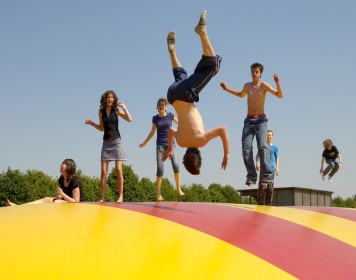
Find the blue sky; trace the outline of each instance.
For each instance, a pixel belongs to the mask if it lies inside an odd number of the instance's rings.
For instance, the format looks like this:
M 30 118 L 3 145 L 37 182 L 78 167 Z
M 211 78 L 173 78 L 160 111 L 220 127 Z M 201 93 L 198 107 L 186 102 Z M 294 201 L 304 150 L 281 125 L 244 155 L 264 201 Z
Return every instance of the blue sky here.
M 211 183 L 228 184 L 238 189 L 244 188 L 246 172 L 241 155 L 241 136 L 244 118 L 247 111 L 246 99 L 241 99 L 220 90 L 219 82 L 226 81 L 229 87 L 239 89 L 251 79 L 249 66 L 254 62 L 261 62 L 265 67 L 262 79 L 274 86 L 273 73 L 278 72 L 284 93 L 284 99 L 278 99 L 268 93 L 265 110 L 271 128 L 275 133 L 275 144 L 279 147 L 280 173 L 275 182 L 276 187 L 302 187 L 329 190 L 345 198 L 356 194 L 354 179 L 356 151 L 354 147 L 356 135 L 354 109 L 355 104 L 356 24 L 356 2 L 351 0 L 329 1 L 285 1 L 279 0 L 233 1 L 47 1 L 1 0 L 0 5 L 0 125 L 1 129 L 0 172 L 6 171 L 8 167 L 23 171 L 36 169 L 54 177 L 59 176 L 59 165 L 64 158 L 74 158 L 86 176 L 100 177 L 100 156 L 102 134 L 83 123 L 87 117 L 97 122 L 100 96 L 107 89 L 114 89 L 132 114 L 133 122 L 128 123 L 120 119 L 120 129 L 128 161 L 137 175 L 155 180 L 156 165 L 154 139 L 142 150 L 138 146 L 150 132 L 152 116 L 156 114 L 156 99 L 166 96 L 167 89 L 173 80 L 166 44 L 167 33 L 174 28 L 177 35 L 177 53 L 188 74 L 192 72 L 202 53 L 200 43 L 194 29 L 202 10 L 207 8 L 207 24 L 211 41 L 216 51 L 223 59 L 220 71 L 202 92 L 197 106 L 203 117 L 206 130 L 225 123 L 229 131 L 231 151 L 230 161 L 226 171 L 219 169 L 223 154 L 221 142 L 216 139 L 202 149 L 203 165 L 201 175 L 192 177 L 181 164 L 181 184 L 202 183 L 206 188 Z M 326 138 L 331 138 L 342 154 L 344 165 L 332 183 L 322 181 L 319 172 L 323 147 L 321 142 Z M 172 167 L 166 162 L 165 176 L 173 183 Z M 186 150 L 179 148 L 177 152 L 180 159 Z M 170 105 L 168 110 L 175 113 Z

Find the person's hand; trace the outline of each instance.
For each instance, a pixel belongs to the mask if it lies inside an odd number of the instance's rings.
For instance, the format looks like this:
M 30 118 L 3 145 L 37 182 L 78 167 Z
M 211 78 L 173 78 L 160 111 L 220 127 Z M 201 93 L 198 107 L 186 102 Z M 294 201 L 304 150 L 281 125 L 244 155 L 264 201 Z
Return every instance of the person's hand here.
M 124 103 L 120 101 L 118 101 L 117 105 L 123 108 L 124 109 L 126 109 L 126 107 Z
M 323 168 L 320 168 L 320 175 L 323 171 Z
M 256 169 L 255 167 L 256 171 L 260 171 L 260 167 L 258 163 L 256 163 Z
M 277 177 L 279 174 L 279 172 L 277 168 L 276 167 L 275 174 Z
M 141 148 L 145 147 L 144 143 L 140 143 L 142 144 L 139 144 L 140 149 Z
M 172 159 L 171 158 L 173 155 L 173 150 L 169 150 L 168 149 L 163 153 L 162 160 L 165 161 L 168 157 L 168 159 Z
M 90 119 L 86 119 L 85 124 L 92 125 L 93 123 Z
M 227 86 L 226 86 L 225 82 L 221 82 L 220 85 L 221 86 L 223 90 L 227 90 Z
M 223 160 L 221 164 L 221 168 L 225 170 L 227 166 L 229 159 L 229 154 L 225 154 Z
M 279 77 L 277 73 L 274 73 L 273 77 L 276 84 L 280 83 L 279 82 Z
M 58 198 L 62 198 L 64 194 L 63 190 L 61 189 L 63 188 L 57 187 L 57 196 Z

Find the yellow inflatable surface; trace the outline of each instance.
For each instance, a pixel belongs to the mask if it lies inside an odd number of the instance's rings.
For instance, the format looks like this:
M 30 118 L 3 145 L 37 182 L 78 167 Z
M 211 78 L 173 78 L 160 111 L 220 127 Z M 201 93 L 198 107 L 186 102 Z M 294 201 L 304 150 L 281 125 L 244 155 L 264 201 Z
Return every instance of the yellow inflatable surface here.
M 0 279 L 298 279 L 356 279 L 356 211 L 349 209 L 318 207 L 275 207 L 242 205 L 172 202 L 148 203 L 66 203 L 12 206 L 0 208 L 0 240 L 1 244 L 0 269 Z

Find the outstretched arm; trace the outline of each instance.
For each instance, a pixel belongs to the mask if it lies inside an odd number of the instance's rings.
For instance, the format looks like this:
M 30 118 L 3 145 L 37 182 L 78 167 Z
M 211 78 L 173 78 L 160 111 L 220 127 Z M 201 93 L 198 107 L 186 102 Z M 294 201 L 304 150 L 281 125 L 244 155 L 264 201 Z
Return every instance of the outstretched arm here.
M 100 124 L 98 124 L 100 125 L 96 124 L 89 119 L 86 119 L 85 124 L 91 125 L 92 126 L 98 130 L 102 132 L 104 131 L 104 128 L 102 120 L 102 115 L 99 111 L 99 118 Z
M 205 133 L 204 141 L 203 141 L 201 146 L 205 146 L 209 141 L 217 137 L 220 137 L 223 145 L 224 155 L 223 160 L 221 164 L 221 168 L 225 170 L 227 166 L 229 159 L 229 137 L 228 135 L 226 126 L 221 126 L 210 130 Z
M 173 127 L 170 127 L 168 133 L 168 145 L 167 149 L 163 154 L 162 159 L 164 162 L 167 158 L 170 159 L 173 155 L 173 144 L 174 136 L 177 130 Z
M 246 94 L 247 93 L 245 89 L 245 85 L 242 91 L 240 93 L 239 91 L 228 88 L 225 82 L 221 82 L 220 86 L 221 86 L 223 90 L 227 91 L 227 92 L 232 94 L 241 98 L 243 98 Z
M 138 146 L 141 148 L 145 147 L 145 146 L 151 139 L 155 133 L 156 129 L 156 125 L 153 123 L 152 122 L 152 127 L 150 132 L 149 134 L 143 143 L 142 143 Z

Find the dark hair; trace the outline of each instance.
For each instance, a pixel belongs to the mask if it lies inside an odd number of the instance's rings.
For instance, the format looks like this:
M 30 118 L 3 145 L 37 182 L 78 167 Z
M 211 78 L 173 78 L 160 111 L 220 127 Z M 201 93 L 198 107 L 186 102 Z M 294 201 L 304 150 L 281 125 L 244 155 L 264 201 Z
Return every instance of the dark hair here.
M 167 106 L 168 102 L 169 101 L 165 98 L 162 97 L 158 99 L 157 104 L 157 108 L 156 108 L 158 111 L 158 107 L 160 103 L 164 103 L 165 106 Z
M 329 144 L 332 146 L 333 145 L 333 141 L 330 139 L 326 139 L 323 141 L 323 145 L 325 149 L 328 143 Z
M 77 178 L 76 177 L 76 164 L 74 160 L 72 159 L 66 159 L 62 162 L 66 165 L 66 175 L 65 179 L 69 180 Z
M 263 73 L 264 67 L 263 65 L 257 62 L 255 63 L 254 63 L 250 66 L 251 70 L 251 71 L 256 68 L 260 70 L 261 74 Z
M 269 132 L 273 133 L 271 134 L 274 135 L 273 131 L 269 129 L 268 128 L 267 133 Z
M 202 161 L 202 160 L 199 149 L 197 148 L 188 148 L 183 158 L 183 163 L 187 171 L 193 175 L 199 175 L 200 173 L 200 169 Z
M 157 102 L 157 107 L 159 103 L 164 103 L 166 106 L 168 104 L 168 100 L 166 98 L 160 97 L 162 98 L 159 98 Z
M 113 95 L 114 99 L 113 106 L 112 104 L 112 109 L 117 109 L 118 98 L 116 94 L 113 90 L 106 90 L 102 95 L 100 101 L 100 110 L 104 109 L 106 107 L 106 103 L 107 97 L 111 94 Z

